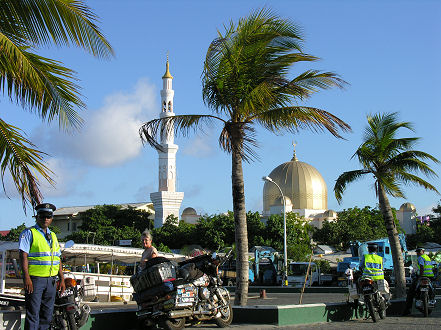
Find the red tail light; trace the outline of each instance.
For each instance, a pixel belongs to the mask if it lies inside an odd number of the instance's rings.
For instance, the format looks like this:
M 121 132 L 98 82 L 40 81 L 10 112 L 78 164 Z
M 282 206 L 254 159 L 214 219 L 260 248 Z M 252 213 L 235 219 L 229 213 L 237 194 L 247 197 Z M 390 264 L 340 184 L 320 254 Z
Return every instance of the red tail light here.
M 64 280 L 66 288 L 69 287 L 75 287 L 76 285 L 76 280 L 72 278 L 65 278 L 65 280 Z
M 362 280 L 362 285 L 372 285 L 373 281 L 372 279 L 368 278 Z

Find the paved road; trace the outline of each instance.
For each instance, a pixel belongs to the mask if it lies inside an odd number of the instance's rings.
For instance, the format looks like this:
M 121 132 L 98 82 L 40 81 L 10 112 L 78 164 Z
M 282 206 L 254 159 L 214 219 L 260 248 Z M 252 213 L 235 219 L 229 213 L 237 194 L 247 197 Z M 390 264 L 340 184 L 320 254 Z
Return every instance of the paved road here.
M 234 324 L 229 327 L 233 329 L 250 330 L 279 329 L 283 330 L 294 329 L 363 329 L 376 329 L 393 330 L 398 329 L 402 330 L 413 329 L 421 329 L 430 330 L 435 329 L 439 330 L 441 327 L 441 312 L 434 312 L 430 317 L 425 318 L 420 314 L 415 314 L 405 317 L 389 317 L 374 324 L 371 319 L 365 320 L 353 320 L 342 322 L 334 322 L 297 325 L 282 327 L 265 325 L 245 324 Z M 201 324 L 193 327 L 188 327 L 188 329 L 201 330 L 220 330 L 212 324 Z

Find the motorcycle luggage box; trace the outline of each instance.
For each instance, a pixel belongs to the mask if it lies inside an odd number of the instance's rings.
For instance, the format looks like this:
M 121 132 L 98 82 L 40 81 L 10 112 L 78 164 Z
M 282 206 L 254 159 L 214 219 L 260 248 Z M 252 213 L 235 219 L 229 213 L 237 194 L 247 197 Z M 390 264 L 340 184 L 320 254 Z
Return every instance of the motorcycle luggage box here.
M 141 271 L 131 277 L 130 281 L 136 293 L 137 292 L 141 292 L 145 290 L 159 285 L 164 282 L 176 280 L 176 266 L 166 258 L 158 257 L 152 259 L 146 263 L 146 267 Z
M 150 288 L 140 292 L 137 292 L 133 293 L 133 299 L 138 303 L 136 304 L 140 304 L 143 302 L 151 300 L 156 297 L 160 297 L 172 291 L 173 291 L 174 287 L 172 283 L 173 282 L 165 282 L 158 286 Z

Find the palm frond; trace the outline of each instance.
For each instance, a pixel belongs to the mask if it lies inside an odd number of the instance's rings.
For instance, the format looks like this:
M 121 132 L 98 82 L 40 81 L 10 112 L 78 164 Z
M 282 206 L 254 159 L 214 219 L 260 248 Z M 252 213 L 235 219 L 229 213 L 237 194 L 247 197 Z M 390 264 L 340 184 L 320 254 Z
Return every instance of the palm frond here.
M 173 132 L 176 135 L 183 134 L 181 135 L 186 136 L 191 132 L 200 131 L 204 132 L 204 127 L 212 124 L 215 119 L 225 123 L 225 121 L 218 117 L 211 115 L 176 115 L 178 116 L 173 116 L 155 119 L 143 124 L 139 130 L 139 134 L 143 144 L 147 143 L 158 150 L 163 150 L 160 140 Z
M 2 0 L 0 3 L 0 15 L 2 18 L 0 25 L 0 31 L 7 35 L 14 35 L 17 40 L 27 41 L 27 45 L 48 45 L 52 43 L 59 46 L 73 44 L 88 51 L 95 56 L 103 58 L 108 58 L 114 55 L 113 50 L 109 43 L 96 24 L 99 19 L 86 4 L 84 0 Z
M 427 190 L 431 190 L 434 191 L 439 194 L 439 191 L 431 184 L 425 180 L 417 176 L 410 173 L 404 172 L 400 172 L 396 174 L 397 178 L 407 184 L 411 183 L 422 187 Z
M 7 170 L 9 171 L 15 186 L 21 197 L 24 211 L 26 212 L 26 206 L 29 202 L 33 207 L 42 201 L 42 196 L 39 187 L 39 181 L 36 175 L 39 175 L 53 185 L 54 183 L 51 177 L 52 173 L 50 169 L 43 163 L 43 159 L 44 153 L 36 149 L 32 143 L 22 135 L 19 129 L 7 123 L 0 119 L 0 171 L 4 191 L 6 192 L 4 184 L 4 177 Z
M 346 188 L 349 183 L 354 182 L 361 178 L 362 176 L 372 172 L 362 169 L 361 170 L 357 170 L 349 171 L 343 173 L 338 177 L 334 186 L 334 193 L 337 200 L 340 203 L 342 199 L 342 196 Z
M 246 120 L 255 120 L 265 128 L 274 133 L 286 131 L 295 133 L 302 129 L 309 129 L 316 132 L 325 129 L 327 130 L 336 137 L 342 137 L 338 134 L 339 129 L 346 132 L 351 130 L 350 126 L 337 117 L 326 111 L 320 109 L 309 107 L 285 107 L 262 112 Z
M 80 100 L 79 87 L 73 82 L 75 79 L 73 71 L 62 66 L 59 62 L 40 56 L 28 51 L 26 47 L 17 46 L 9 39 L 5 35 L 0 33 L 0 67 L 0 89 L 6 91 L 10 99 L 27 109 L 34 112 L 40 117 L 48 121 L 58 118 L 60 127 L 65 129 L 81 127 L 82 121 L 75 109 L 76 107 L 80 109 L 85 107 L 84 103 Z

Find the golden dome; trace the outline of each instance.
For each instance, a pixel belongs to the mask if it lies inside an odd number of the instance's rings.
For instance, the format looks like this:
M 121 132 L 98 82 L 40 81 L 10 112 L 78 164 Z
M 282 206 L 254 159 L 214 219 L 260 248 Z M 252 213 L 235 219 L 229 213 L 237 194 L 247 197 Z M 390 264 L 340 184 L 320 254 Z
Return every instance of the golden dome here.
M 284 163 L 275 168 L 268 176 L 279 185 L 284 195 L 291 200 L 293 210 L 298 209 L 327 210 L 327 185 L 318 170 L 309 164 L 297 160 L 295 154 L 293 158 L 290 162 Z M 276 185 L 270 182 L 265 182 L 263 190 L 263 210 L 264 214 L 269 214 L 270 207 L 274 205 L 280 205 L 280 193 Z
M 403 203 L 400 208 L 400 211 L 407 212 L 414 212 L 416 209 L 414 205 L 412 203 L 406 202 L 407 203 Z

